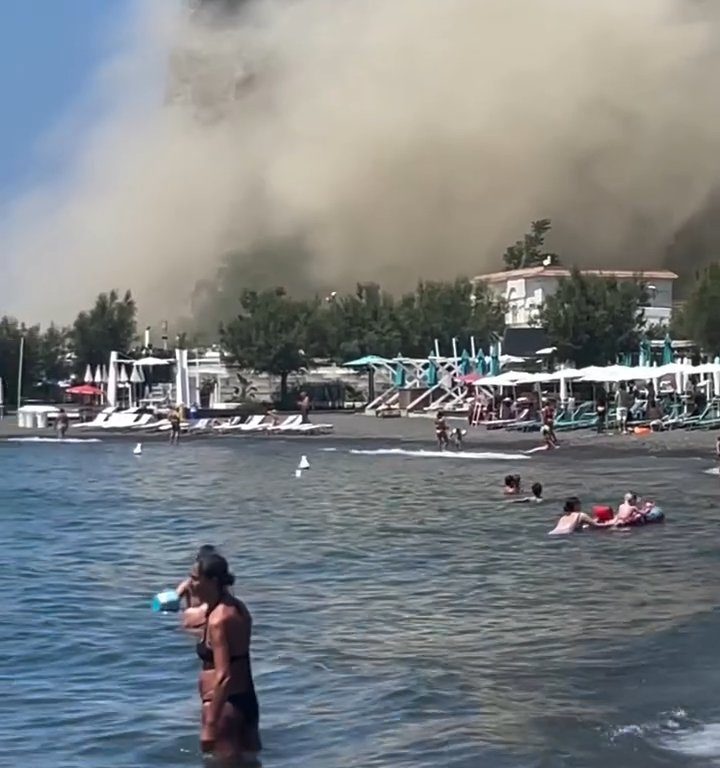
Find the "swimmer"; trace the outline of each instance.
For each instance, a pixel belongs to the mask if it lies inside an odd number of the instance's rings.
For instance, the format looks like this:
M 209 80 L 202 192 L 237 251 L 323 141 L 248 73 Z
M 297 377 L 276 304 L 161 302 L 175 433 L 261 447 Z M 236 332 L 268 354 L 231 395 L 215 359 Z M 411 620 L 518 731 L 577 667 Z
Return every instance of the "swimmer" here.
M 563 535 L 581 531 L 584 527 L 599 528 L 610 527 L 611 523 L 600 523 L 581 511 L 581 503 L 579 497 L 569 497 L 565 502 L 562 515 L 554 529 L 548 535 Z
M 225 559 L 215 551 L 198 557 L 191 576 L 194 590 L 206 608 L 206 623 L 202 638 L 195 650 L 202 663 L 199 679 L 199 690 L 202 703 L 201 730 L 201 750 L 223 760 L 253 761 L 262 747 L 259 732 L 259 708 L 251 670 L 250 650 L 252 630 L 252 617 L 245 604 L 229 592 L 234 580 Z
M 542 485 L 538 482 L 534 482 L 531 487 L 532 496 L 519 499 L 515 499 L 511 500 L 511 503 L 539 503 L 543 502 L 542 494 L 543 490 Z
M 641 513 L 637 496 L 634 492 L 629 492 L 624 495 L 623 503 L 618 506 L 617 513 L 611 522 L 616 525 L 621 524 L 628 524 L 638 517 Z
M 507 495 L 518 495 L 521 491 L 521 479 L 519 475 L 507 475 L 504 480 L 504 493 Z
M 434 423 L 435 433 L 439 449 L 444 450 L 449 444 L 449 438 L 448 434 L 449 430 L 443 411 L 438 411 Z

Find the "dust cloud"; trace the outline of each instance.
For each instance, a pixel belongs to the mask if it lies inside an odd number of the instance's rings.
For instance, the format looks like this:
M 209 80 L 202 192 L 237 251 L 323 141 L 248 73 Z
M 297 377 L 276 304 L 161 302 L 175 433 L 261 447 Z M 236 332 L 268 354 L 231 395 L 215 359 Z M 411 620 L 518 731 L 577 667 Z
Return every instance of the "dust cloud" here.
M 234 280 L 242 284 L 244 263 L 256 282 L 342 288 L 361 280 L 375 279 L 390 289 L 409 289 L 418 278 L 445 278 L 500 269 L 503 249 L 525 231 L 531 219 L 551 216 L 555 226 L 550 246 L 567 264 L 645 267 L 664 263 L 669 248 L 706 210 L 720 176 L 719 5 L 688 0 L 272 0 L 241 2 L 238 16 L 224 16 L 226 1 L 213 19 L 191 17 L 178 1 L 140 2 L 124 51 L 98 74 L 98 87 L 108 103 L 101 116 L 62 147 L 71 159 L 62 175 L 19 194 L 0 209 L 0 256 L 5 277 L 0 283 L 0 306 L 26 319 L 67 321 L 102 289 L 131 287 L 147 320 L 186 315 L 195 283 L 214 276 L 221 259 L 235 253 Z M 296 239 L 304 246 L 268 259 L 268 244 Z

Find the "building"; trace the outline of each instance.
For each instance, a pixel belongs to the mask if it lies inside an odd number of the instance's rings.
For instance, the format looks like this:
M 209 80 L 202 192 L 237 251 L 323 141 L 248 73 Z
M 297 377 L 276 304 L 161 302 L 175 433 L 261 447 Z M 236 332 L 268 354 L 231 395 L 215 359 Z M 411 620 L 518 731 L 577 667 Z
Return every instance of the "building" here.
M 507 327 L 526 327 L 534 325 L 545 299 L 556 291 L 560 279 L 570 276 L 571 270 L 556 266 L 543 266 L 478 275 L 474 279 L 474 283 L 484 283 L 497 295 L 505 299 L 507 303 L 506 323 Z M 642 281 L 647 285 L 649 300 L 644 314 L 648 325 L 668 325 L 672 314 L 673 298 L 673 285 L 678 276 L 673 272 L 666 270 L 641 271 L 619 270 L 580 270 L 583 275 L 614 278 L 620 281 Z

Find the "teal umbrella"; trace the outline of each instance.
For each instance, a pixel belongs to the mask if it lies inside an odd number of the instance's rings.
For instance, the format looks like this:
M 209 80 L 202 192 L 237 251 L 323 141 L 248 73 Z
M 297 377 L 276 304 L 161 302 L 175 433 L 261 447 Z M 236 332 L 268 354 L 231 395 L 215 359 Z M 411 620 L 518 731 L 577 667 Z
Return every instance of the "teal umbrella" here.
M 472 364 L 470 356 L 468 352 L 464 349 L 461 355 L 459 368 L 461 376 L 464 376 L 472 372 Z
M 433 359 L 429 359 L 429 364 L 425 374 L 426 382 L 429 387 L 435 387 L 438 383 L 438 369 L 437 365 Z
M 406 382 L 406 372 L 404 368 L 400 362 L 397 362 L 393 379 L 393 385 L 397 388 L 401 388 L 405 386 Z
M 484 376 L 487 371 L 487 366 L 484 351 L 480 349 L 477 355 L 475 365 L 476 372 Z
M 651 363 L 651 346 L 649 340 L 644 335 L 641 339 L 639 347 L 639 366 L 649 366 Z
M 664 366 L 673 362 L 673 357 L 672 340 L 668 332 L 664 340 L 662 362 Z
M 491 347 L 490 364 L 490 370 L 489 372 L 491 376 L 495 376 L 499 375 L 501 370 L 497 344 L 493 344 Z

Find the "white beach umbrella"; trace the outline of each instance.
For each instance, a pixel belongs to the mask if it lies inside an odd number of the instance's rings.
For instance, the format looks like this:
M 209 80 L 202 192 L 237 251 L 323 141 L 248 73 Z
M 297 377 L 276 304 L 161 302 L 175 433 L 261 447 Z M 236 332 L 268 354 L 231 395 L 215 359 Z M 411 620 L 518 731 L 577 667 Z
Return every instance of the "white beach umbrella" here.
M 152 367 L 153 366 L 162 366 L 171 364 L 172 361 L 167 359 L 163 359 L 151 356 L 141 358 L 141 359 L 137 361 L 137 365 Z
M 89 384 L 94 382 L 93 374 L 92 372 L 92 368 L 90 364 L 88 364 L 86 368 L 85 374 L 84 377 L 84 383 L 88 383 Z
M 127 384 L 128 380 L 128 375 L 126 369 L 124 365 L 120 364 L 119 369 L 118 382 L 121 384 Z
M 140 370 L 138 366 L 133 366 L 130 377 L 129 381 L 134 384 L 143 383 L 144 379 Z
M 94 379 L 94 383 L 99 385 L 103 383 L 102 373 L 102 369 L 101 365 L 98 365 L 95 372 Z

